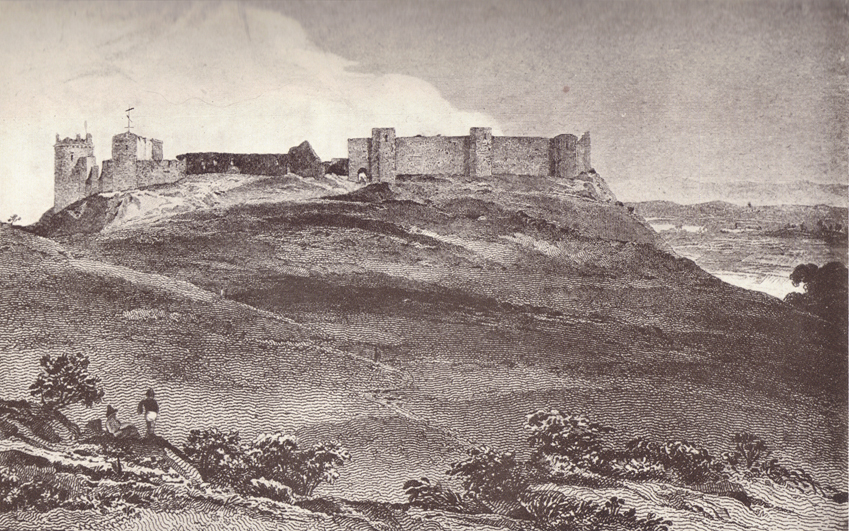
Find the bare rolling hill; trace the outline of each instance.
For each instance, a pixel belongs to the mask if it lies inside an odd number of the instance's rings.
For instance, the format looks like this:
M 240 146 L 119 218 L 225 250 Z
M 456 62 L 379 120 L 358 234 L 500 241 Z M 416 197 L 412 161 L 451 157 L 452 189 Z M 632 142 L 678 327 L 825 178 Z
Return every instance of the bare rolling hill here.
M 45 315 L 25 314 L 32 322 L 93 321 L 96 326 L 65 331 L 75 344 L 142 365 L 145 376 L 165 391 L 176 440 L 202 415 L 191 413 L 198 402 L 220 413 L 220 427 L 256 431 L 327 424 L 342 442 L 354 423 L 378 416 L 401 418 L 465 445 L 476 443 L 528 452 L 521 426 L 524 415 L 546 405 L 583 414 L 615 427 L 622 440 L 638 435 L 697 440 L 719 453 L 737 430 L 755 431 L 792 464 L 803 466 L 825 481 L 846 481 L 846 345 L 826 324 L 771 297 L 726 285 L 688 261 L 669 254 L 643 219 L 622 206 L 579 199 L 547 183 L 505 179 L 487 183 L 426 179 L 396 183 L 383 190 L 345 195 L 344 184 L 320 188 L 305 180 L 282 181 L 241 176 L 242 181 L 204 202 L 181 196 L 185 209 L 146 209 L 129 224 L 112 205 L 93 213 L 89 225 L 78 224 L 101 198 L 92 198 L 71 208 L 80 218 L 63 214 L 46 219 L 33 229 L 56 240 L 75 258 L 65 262 L 92 264 L 191 287 L 210 299 L 189 308 L 121 277 L 102 285 L 69 266 L 49 289 L 9 280 L 33 304 L 51 308 Z M 441 473 L 445 459 L 423 460 L 416 456 L 408 462 L 409 477 Z M 401 486 L 378 483 L 358 487 L 391 500 L 401 500 Z M 376 436 L 367 470 L 396 450 Z M 110 391 L 116 394 L 129 361 L 114 373 Z M 71 306 L 55 311 L 56 296 Z M 143 194 L 175 194 L 166 187 Z M 133 202 L 133 191 L 119 203 Z M 334 491 L 356 498 L 360 493 Z

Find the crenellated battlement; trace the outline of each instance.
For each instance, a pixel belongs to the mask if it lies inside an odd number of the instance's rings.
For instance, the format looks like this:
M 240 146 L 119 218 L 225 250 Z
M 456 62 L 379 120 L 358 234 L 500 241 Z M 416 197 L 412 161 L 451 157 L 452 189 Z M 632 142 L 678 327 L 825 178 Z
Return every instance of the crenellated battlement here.
M 77 146 L 82 147 L 91 146 L 93 149 L 93 139 L 91 134 L 87 133 L 85 138 L 81 138 L 81 134 L 77 134 L 75 139 L 68 137 L 61 139 L 59 134 L 57 132 L 56 137 L 56 142 L 55 146 Z

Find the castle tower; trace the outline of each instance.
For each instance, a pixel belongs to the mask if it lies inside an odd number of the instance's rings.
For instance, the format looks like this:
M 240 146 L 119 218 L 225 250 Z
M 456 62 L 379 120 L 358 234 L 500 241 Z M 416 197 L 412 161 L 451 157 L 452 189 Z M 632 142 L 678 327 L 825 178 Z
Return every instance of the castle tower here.
M 576 148 L 578 140 L 575 135 L 567 134 L 562 134 L 552 138 L 550 142 L 550 157 L 553 177 L 560 179 L 576 177 L 579 172 L 577 171 Z
M 132 189 L 136 188 L 136 163 L 139 158 L 139 140 L 142 138 L 130 132 L 127 132 L 112 136 L 112 190 L 115 191 Z
M 468 171 L 469 178 L 491 177 L 492 173 L 492 133 L 491 128 L 474 127 L 470 129 L 469 142 Z
M 370 175 L 373 180 L 379 182 L 394 182 L 396 174 L 395 155 L 395 132 L 394 128 L 374 128 L 372 131 L 372 136 L 369 155 Z
M 90 178 L 97 181 L 97 171 L 96 160 L 94 156 L 92 134 L 87 134 L 85 139 L 81 139 L 79 133 L 75 139 L 67 138 L 61 141 L 57 133 L 54 148 L 54 211 L 58 212 L 73 203 L 86 196 L 86 185 Z

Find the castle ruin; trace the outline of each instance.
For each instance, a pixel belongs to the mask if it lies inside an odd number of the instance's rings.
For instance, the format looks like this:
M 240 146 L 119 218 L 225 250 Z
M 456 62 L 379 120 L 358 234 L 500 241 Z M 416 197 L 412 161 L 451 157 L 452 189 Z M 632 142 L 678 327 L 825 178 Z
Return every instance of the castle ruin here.
M 370 181 L 394 182 L 397 176 L 432 175 L 457 175 L 472 178 L 484 178 L 496 175 L 518 175 L 572 180 L 592 171 L 590 156 L 590 137 L 588 131 L 580 138 L 570 134 L 562 134 L 552 138 L 540 137 L 504 137 L 492 136 L 491 128 L 473 127 L 468 136 L 396 137 L 394 128 L 373 128 L 371 138 L 348 138 L 348 180 L 356 181 L 361 173 L 365 173 Z
M 163 144 L 161 140 L 145 138 L 128 131 L 112 137 L 112 159 L 104 161 L 102 169 L 98 168 L 94 154 L 94 146 L 91 134 L 87 134 L 84 140 L 77 134 L 76 139 L 56 137 L 54 167 L 54 211 L 57 212 L 81 199 L 97 193 L 129 190 L 157 184 L 172 183 L 185 177 L 185 163 L 179 160 L 163 160 Z
M 490 128 L 472 127 L 468 136 L 396 137 L 394 128 L 374 128 L 370 138 L 348 138 L 348 159 L 339 159 L 332 167 L 357 182 L 362 174 L 370 182 L 395 182 L 397 177 L 429 175 L 458 176 L 473 179 L 484 179 L 503 175 L 548 178 L 594 187 L 600 191 L 597 195 L 608 200 L 614 196 L 591 167 L 589 132 L 579 138 L 568 133 L 552 137 L 494 137 Z M 112 157 L 99 168 L 95 159 L 92 136 L 60 139 L 57 134 L 55 148 L 54 212 L 59 211 L 83 198 L 99 193 L 131 190 L 153 185 L 177 182 L 187 175 L 207 173 L 246 173 L 260 175 L 284 175 L 290 172 L 306 177 L 320 178 L 332 165 L 322 163 L 307 141 L 283 154 L 189 153 L 177 156 L 177 160 L 163 160 L 163 141 L 139 136 L 129 131 L 112 137 Z

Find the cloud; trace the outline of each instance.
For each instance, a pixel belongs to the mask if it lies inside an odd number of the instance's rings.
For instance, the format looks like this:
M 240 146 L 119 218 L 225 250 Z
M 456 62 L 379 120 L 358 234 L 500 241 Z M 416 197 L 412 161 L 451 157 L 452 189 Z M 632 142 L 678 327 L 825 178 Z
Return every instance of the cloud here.
M 25 223 L 31 222 L 52 205 L 53 143 L 57 132 L 63 137 L 83 133 L 85 122 L 93 135 L 98 163 L 110 157 L 111 136 L 122 131 L 126 124 L 123 110 L 135 106 L 132 116 L 137 134 L 164 140 L 167 158 L 190 151 L 281 152 L 307 139 L 323 159 L 346 155 L 348 137 L 368 136 L 372 127 L 395 126 L 399 135 L 430 134 L 466 134 L 471 126 L 491 126 L 497 135 L 501 130 L 493 118 L 481 113 L 460 111 L 443 98 L 433 86 L 414 77 L 391 74 L 377 75 L 352 71 L 355 63 L 321 50 L 307 35 L 299 23 L 278 13 L 236 4 L 154 4 L 134 4 L 5 4 L 0 7 L 0 30 L 5 37 L 0 44 L 0 101 L 0 120 L 6 133 L 0 139 L 0 216 L 21 215 Z

